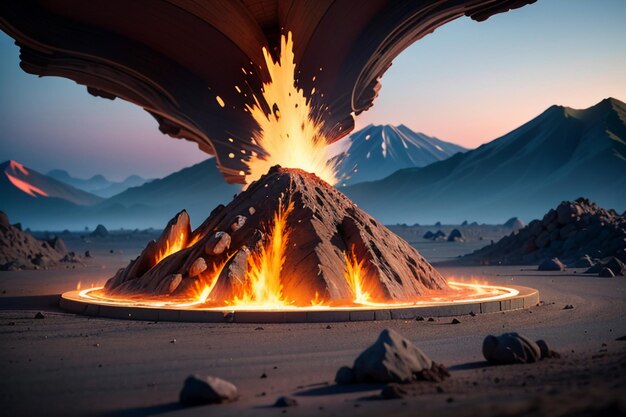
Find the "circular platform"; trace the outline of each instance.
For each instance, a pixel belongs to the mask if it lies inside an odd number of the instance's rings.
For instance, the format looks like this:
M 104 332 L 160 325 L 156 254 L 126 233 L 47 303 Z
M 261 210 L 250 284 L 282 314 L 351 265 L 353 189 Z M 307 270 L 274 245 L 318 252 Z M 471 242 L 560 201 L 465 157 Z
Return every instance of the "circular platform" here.
M 492 300 L 458 301 L 447 303 L 429 303 L 394 306 L 387 305 L 379 307 L 370 306 L 343 308 L 299 308 L 280 310 L 234 310 L 226 308 L 216 309 L 190 308 L 166 306 L 153 306 L 121 305 L 85 298 L 84 291 L 71 291 L 61 295 L 60 306 L 63 310 L 73 313 L 98 317 L 132 320 L 184 322 L 229 323 L 299 323 L 365 321 L 402 319 L 414 319 L 418 316 L 427 317 L 440 317 L 492 313 L 526 308 L 536 305 L 539 301 L 539 292 L 533 288 L 518 286 L 506 286 L 511 290 L 510 295 L 502 296 Z

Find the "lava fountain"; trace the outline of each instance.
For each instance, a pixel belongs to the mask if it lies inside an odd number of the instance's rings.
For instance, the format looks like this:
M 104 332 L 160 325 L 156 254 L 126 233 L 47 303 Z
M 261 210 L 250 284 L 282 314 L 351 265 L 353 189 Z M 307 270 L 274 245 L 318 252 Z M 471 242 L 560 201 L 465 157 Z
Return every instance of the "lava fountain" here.
M 262 96 L 251 95 L 253 102 L 244 108 L 259 125 L 253 139 L 259 151 L 246 154 L 245 189 L 226 206 L 218 206 L 198 228 L 191 231 L 188 213 L 181 211 L 169 222 L 158 240 L 150 242 L 138 257 L 109 280 L 103 288 L 93 288 L 65 294 L 62 303 L 75 310 L 88 303 L 106 307 L 215 311 L 222 312 L 245 311 L 393 311 L 420 306 L 469 305 L 467 312 L 482 312 L 484 303 L 497 303 L 498 309 L 519 307 L 519 302 L 536 302 L 536 292 L 522 290 L 527 295 L 516 304 L 513 300 L 521 294 L 519 289 L 485 285 L 449 282 L 412 247 L 358 207 L 333 186 L 337 181 L 336 166 L 331 161 L 323 131 L 323 109 L 313 109 L 309 102 L 315 88 L 307 95 L 297 85 L 292 36 L 282 36 L 280 55 L 276 62 L 265 48 L 263 53 L 270 78 L 263 86 Z M 221 106 L 227 105 L 220 97 L 216 97 Z

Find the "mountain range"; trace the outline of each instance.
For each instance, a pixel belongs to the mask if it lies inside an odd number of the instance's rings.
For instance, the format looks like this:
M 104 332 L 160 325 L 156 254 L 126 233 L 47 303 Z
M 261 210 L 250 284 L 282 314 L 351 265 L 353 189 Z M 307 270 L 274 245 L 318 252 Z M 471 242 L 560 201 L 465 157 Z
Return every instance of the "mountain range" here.
M 611 97 L 583 111 L 554 105 L 532 120 L 500 138 L 469 151 L 411 131 L 404 126 L 369 126 L 353 135 L 343 162 L 359 166 L 351 179 L 365 181 L 339 188 L 362 208 L 384 223 L 457 224 L 465 220 L 498 224 L 515 215 L 529 221 L 542 215 L 546 210 L 564 200 L 586 197 L 605 207 L 623 211 L 626 207 L 626 104 Z M 203 221 L 216 205 L 228 203 L 242 187 L 226 183 L 216 167 L 214 159 L 209 159 L 163 178 L 144 183 L 105 199 L 34 171 L 15 161 L 8 161 L 0 165 L 0 208 L 13 220 L 33 229 L 78 230 L 101 223 L 111 228 L 133 228 L 162 227 L 178 210 L 187 209 L 195 226 Z M 426 166 L 401 169 L 383 178 L 387 171 L 409 163 L 413 166 L 444 154 L 454 155 Z
M 59 181 L 79 189 L 96 195 L 100 197 L 107 198 L 117 194 L 131 187 L 136 187 L 152 180 L 143 178 L 137 175 L 132 175 L 120 182 L 111 181 L 102 175 L 95 175 L 90 178 L 86 179 L 77 178 L 70 175 L 66 170 L 56 169 L 49 172 L 47 175 Z
M 455 144 L 443 141 L 437 138 L 413 131 L 404 125 L 395 126 L 391 125 L 369 125 L 361 130 L 352 134 L 348 139 L 350 144 L 346 152 L 338 157 L 341 161 L 339 173 L 341 187 L 365 181 L 371 181 L 383 178 L 393 173 L 399 169 L 425 166 L 448 158 L 457 153 L 467 151 L 467 149 Z
M 430 223 L 437 221 L 455 223 L 468 219 L 490 223 L 499 223 L 514 215 L 528 220 L 540 217 L 546 210 L 564 200 L 573 200 L 583 195 L 604 207 L 626 210 L 626 104 L 614 98 L 608 98 L 589 108 L 582 110 L 553 105 L 534 119 L 500 138 L 465 153 L 457 154 L 446 160 L 420 168 L 403 169 L 381 180 L 357 184 L 341 189 L 362 208 L 383 222 Z

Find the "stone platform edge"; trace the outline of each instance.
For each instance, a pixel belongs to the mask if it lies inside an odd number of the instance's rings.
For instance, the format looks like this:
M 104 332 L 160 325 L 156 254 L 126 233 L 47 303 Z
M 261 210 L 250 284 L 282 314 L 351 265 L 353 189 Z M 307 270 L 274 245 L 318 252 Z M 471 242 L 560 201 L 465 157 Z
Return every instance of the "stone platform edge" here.
M 540 300 L 538 290 L 532 288 L 519 286 L 509 286 L 519 291 L 517 295 L 499 300 L 438 305 L 392 307 L 346 310 L 339 309 L 299 311 L 244 311 L 184 309 L 120 306 L 110 305 L 79 299 L 76 290 L 62 294 L 59 303 L 60 308 L 68 312 L 95 317 L 148 321 L 192 322 L 215 323 L 310 323 L 391 320 L 412 320 L 418 316 L 427 317 L 447 317 L 473 314 L 483 314 L 529 308 L 538 304 Z

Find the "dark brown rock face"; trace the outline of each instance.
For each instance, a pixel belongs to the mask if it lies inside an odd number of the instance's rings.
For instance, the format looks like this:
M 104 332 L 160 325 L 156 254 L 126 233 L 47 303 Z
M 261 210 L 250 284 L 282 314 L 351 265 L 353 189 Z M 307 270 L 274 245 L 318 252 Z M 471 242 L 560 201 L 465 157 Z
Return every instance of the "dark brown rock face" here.
M 493 15 L 531 3 L 537 0 L 370 0 L 356 3 L 350 0 L 332 1 L 285 1 L 273 0 L 200 2 L 193 0 L 113 0 L 103 1 L 63 0 L 5 0 L 0 3 L 0 28 L 19 43 L 22 68 L 31 74 L 66 77 L 86 86 L 89 94 L 108 99 L 120 98 L 141 106 L 158 121 L 160 131 L 173 137 L 194 141 L 207 153 L 216 155 L 219 168 L 230 182 L 242 182 L 241 170 L 247 169 L 241 158 L 228 158 L 230 152 L 263 152 L 251 140 L 250 132 L 258 127 L 243 107 L 251 102 L 253 94 L 260 98 L 261 84 L 269 79 L 261 48 L 275 55 L 279 50 L 281 33 L 292 31 L 299 74 L 299 87 L 308 92 L 314 87 L 318 93 L 310 98 L 315 109 L 328 108 L 323 117 L 329 142 L 334 142 L 351 131 L 355 125 L 352 113 L 357 115 L 370 108 L 381 86 L 379 81 L 395 57 L 410 45 L 449 21 L 463 16 L 482 21 Z M 237 93 L 235 85 L 246 89 L 247 95 Z M 217 95 L 223 100 L 222 105 L 215 99 Z M 234 144 L 227 140 L 231 137 L 237 140 Z
M 564 201 L 556 209 L 552 209 L 540 220 L 534 220 L 525 227 L 493 244 L 464 257 L 460 262 L 480 263 L 525 264 L 539 263 L 543 260 L 557 257 L 566 264 L 574 266 L 583 258 L 589 255 L 593 258 L 600 259 L 611 257 L 626 261 L 626 213 L 618 214 L 614 209 L 607 210 L 584 198 L 580 198 L 574 201 Z
M 268 228 L 280 205 L 292 204 L 292 209 L 286 219 L 286 245 L 285 258 L 280 275 L 283 294 L 296 305 L 309 306 L 317 293 L 320 299 L 332 302 L 342 302 L 354 299 L 353 291 L 345 277 L 346 255 L 353 252 L 357 260 L 362 261 L 364 284 L 375 299 L 391 301 L 411 300 L 431 289 L 447 289 L 446 280 L 411 246 L 357 207 L 344 195 L 315 176 L 301 171 L 275 167 L 236 197 L 228 206 L 216 208 L 206 221 L 193 232 L 189 231 L 189 220 L 185 212 L 181 212 L 168 225 L 159 241 L 150 243 L 138 258 L 106 283 L 106 290 L 112 294 L 162 294 L 183 295 L 199 281 L 210 278 L 217 266 L 222 267 L 209 299 L 220 301 L 232 296 L 237 288 L 245 281 L 249 258 L 256 257 L 271 237 Z M 156 264 L 156 253 L 182 236 L 182 249 Z M 183 278 L 173 291 L 168 285 L 177 273 Z M 203 259 L 207 268 L 199 272 L 199 258 Z
M 11 225 L 8 218 L 5 213 L 0 211 L 0 270 L 10 270 L 33 269 L 53 267 L 61 262 L 79 262 L 78 257 L 73 253 L 68 253 L 66 246 L 62 239 L 55 237 L 49 240 L 41 240 L 37 239 L 30 234 L 22 230 L 19 226 Z

